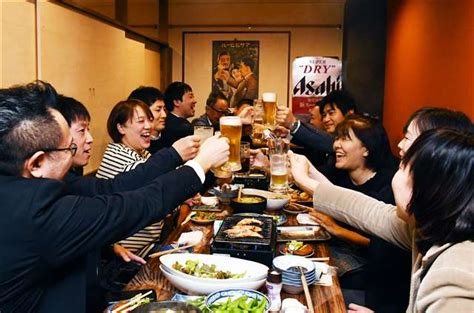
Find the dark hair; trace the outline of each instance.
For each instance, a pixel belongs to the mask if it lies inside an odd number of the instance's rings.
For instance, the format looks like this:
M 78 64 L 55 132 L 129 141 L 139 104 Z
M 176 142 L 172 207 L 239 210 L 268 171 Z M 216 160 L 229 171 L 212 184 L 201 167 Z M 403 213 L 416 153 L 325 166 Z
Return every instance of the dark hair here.
M 57 94 L 55 90 L 50 84 L 41 81 L 37 81 L 27 85 L 17 86 L 0 90 L 0 172 L 9 175 L 20 176 L 21 174 L 24 162 L 37 151 L 44 149 L 52 149 L 57 148 L 62 138 L 61 128 L 49 109 L 55 105 Z
M 218 58 L 217 58 L 219 62 L 220 57 L 224 55 L 226 55 L 230 56 L 230 53 L 229 52 L 224 50 L 225 51 L 223 51 L 218 54 Z
M 219 99 L 229 101 L 227 97 L 220 91 L 219 90 L 215 90 L 210 93 L 206 101 L 206 105 L 211 107 L 214 108 L 216 103 Z
M 255 67 L 255 61 L 250 57 L 246 57 L 242 58 L 241 62 L 249 67 L 250 67 L 251 71 L 253 71 Z
M 132 91 L 128 98 L 128 100 L 134 99 L 143 101 L 146 104 L 150 107 L 157 101 L 159 100 L 163 101 L 164 97 L 161 91 L 158 89 L 154 87 L 148 86 L 141 86 L 136 89 Z
M 391 152 L 388 136 L 384 128 L 380 122 L 373 118 L 352 114 L 345 118 L 342 122 L 337 125 L 336 130 L 336 138 L 351 138 L 349 130 L 352 129 L 356 137 L 361 141 L 363 145 L 368 151 L 368 155 L 365 160 L 365 166 L 372 170 L 377 171 L 383 168 L 389 168 L 393 170 L 395 159 Z
M 446 243 L 455 243 L 474 239 L 474 233 L 474 137 L 474 133 L 464 133 L 449 129 L 433 129 L 424 132 L 416 139 L 405 155 L 402 161 L 403 166 L 409 165 L 413 183 L 413 189 L 411 199 L 407 207 L 407 211 L 415 216 L 417 233 L 417 244 L 420 251 L 426 252 L 432 245 L 442 245 Z
M 117 124 L 124 125 L 128 121 L 132 119 L 135 111 L 135 107 L 141 107 L 149 119 L 153 121 L 153 116 L 148 106 L 143 102 L 139 100 L 131 99 L 133 100 L 129 100 L 121 101 L 114 106 L 108 118 L 107 123 L 107 128 L 109 136 L 112 138 L 113 142 L 117 143 L 121 142 L 123 136 L 117 128 Z
M 170 112 L 174 109 L 174 101 L 177 100 L 182 101 L 183 99 L 184 94 L 188 92 L 192 92 L 192 90 L 191 86 L 183 82 L 172 82 L 166 89 L 164 93 L 164 97 L 166 109 Z
M 349 93 L 345 90 L 334 90 L 326 96 L 319 101 L 318 104 L 320 107 L 320 112 L 323 117 L 324 112 L 324 108 L 327 104 L 333 109 L 337 108 L 341 111 L 344 116 L 351 110 L 355 113 L 357 113 L 357 107 L 355 101 Z
M 59 95 L 57 99 L 56 104 L 54 107 L 57 110 L 63 115 L 67 122 L 69 126 L 74 122 L 80 119 L 83 120 L 90 121 L 91 117 L 86 107 L 82 103 L 71 97 L 68 97 L 63 95 Z
M 474 127 L 468 116 L 462 112 L 458 111 L 454 111 L 446 108 L 426 107 L 416 111 L 410 116 L 403 129 L 403 132 L 406 133 L 409 125 L 413 121 L 415 124 L 417 129 L 420 134 L 424 131 L 440 127 L 453 129 L 461 131 L 474 132 Z
M 251 106 L 253 106 L 253 101 L 255 100 L 247 98 L 244 98 L 239 100 L 236 106 L 236 109 L 238 109 L 244 105 L 247 104 Z

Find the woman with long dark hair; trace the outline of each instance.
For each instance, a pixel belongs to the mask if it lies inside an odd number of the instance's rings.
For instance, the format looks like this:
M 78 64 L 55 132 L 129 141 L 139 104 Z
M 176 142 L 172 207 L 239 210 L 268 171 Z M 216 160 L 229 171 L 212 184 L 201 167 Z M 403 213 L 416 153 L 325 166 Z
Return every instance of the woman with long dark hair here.
M 400 168 L 393 179 L 392 184 L 396 206 L 383 203 L 357 192 L 319 182 L 308 176 L 308 163 L 295 154 L 291 155 L 292 172 L 298 185 L 308 191 L 314 191 L 314 205 L 321 211 L 362 230 L 371 233 L 405 249 L 411 249 L 413 258 L 410 297 L 407 312 L 460 312 L 472 309 L 474 301 L 474 272 L 472 258 L 474 251 L 474 134 L 470 132 L 462 133 L 448 129 L 432 129 L 421 134 L 404 155 Z

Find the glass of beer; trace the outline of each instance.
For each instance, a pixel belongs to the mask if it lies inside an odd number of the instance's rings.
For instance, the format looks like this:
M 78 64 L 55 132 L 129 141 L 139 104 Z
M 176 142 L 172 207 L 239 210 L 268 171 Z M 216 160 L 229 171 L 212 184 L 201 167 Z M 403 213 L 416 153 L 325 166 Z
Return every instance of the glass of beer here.
M 289 149 L 289 142 L 286 141 L 280 138 L 270 139 L 268 144 L 269 148 L 270 170 L 271 177 L 270 182 L 270 190 L 276 192 L 283 193 L 287 192 L 289 185 L 289 166 L 287 153 Z
M 206 140 L 214 135 L 214 128 L 211 126 L 194 126 L 194 135 L 198 135 L 200 137 L 201 143 L 201 144 Z
M 269 130 L 274 130 L 276 126 L 276 114 L 277 110 L 276 93 L 268 92 L 267 92 L 262 94 L 262 95 L 264 114 L 263 122 L 265 127 L 271 129 Z
M 252 123 L 252 145 L 255 147 L 261 147 L 265 145 L 265 140 L 263 134 L 264 129 L 265 129 L 263 120 L 264 118 L 263 103 L 261 99 L 255 99 L 254 102 L 254 113 Z
M 242 168 L 239 172 L 244 174 L 248 174 L 250 171 L 250 143 L 248 142 L 241 142 L 240 147 L 240 152 L 241 164 Z
M 233 172 L 239 171 L 242 167 L 241 168 L 240 155 L 240 145 L 242 133 L 242 123 L 240 117 L 236 116 L 224 116 L 220 118 L 220 126 L 221 136 L 226 137 L 229 139 L 230 150 L 229 161 L 223 166 Z
M 283 193 L 287 192 L 288 188 L 288 159 L 286 154 L 282 153 L 283 154 L 270 154 L 270 171 L 271 175 L 270 184 L 270 190 L 279 193 Z

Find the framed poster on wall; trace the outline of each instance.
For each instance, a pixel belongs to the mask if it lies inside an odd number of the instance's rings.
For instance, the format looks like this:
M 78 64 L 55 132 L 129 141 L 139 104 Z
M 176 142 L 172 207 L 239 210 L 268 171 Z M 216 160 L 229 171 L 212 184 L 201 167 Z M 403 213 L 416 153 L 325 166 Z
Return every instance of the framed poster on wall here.
M 262 92 L 273 92 L 277 93 L 279 104 L 288 105 L 290 89 L 289 83 L 290 75 L 290 32 L 183 32 L 182 53 L 182 80 L 190 85 L 198 102 L 196 106 L 196 115 L 203 114 L 206 100 L 213 87 L 213 80 L 217 70 L 218 60 L 218 52 L 228 44 L 235 43 L 246 45 L 242 47 L 234 47 L 229 59 L 224 61 L 229 63 L 229 68 L 238 65 L 240 70 L 241 60 L 245 55 L 249 55 L 255 63 L 253 74 L 256 76 L 257 84 L 255 97 L 261 97 Z M 238 85 L 234 86 L 232 92 L 237 92 Z M 236 99 L 234 95 L 233 105 Z
M 211 76 L 212 86 L 212 91 L 219 91 L 226 95 L 229 100 L 230 107 L 236 107 L 239 102 L 243 99 L 258 99 L 258 85 L 259 45 L 259 41 L 241 41 L 235 40 L 233 41 L 213 41 L 212 57 L 213 63 L 212 78 Z

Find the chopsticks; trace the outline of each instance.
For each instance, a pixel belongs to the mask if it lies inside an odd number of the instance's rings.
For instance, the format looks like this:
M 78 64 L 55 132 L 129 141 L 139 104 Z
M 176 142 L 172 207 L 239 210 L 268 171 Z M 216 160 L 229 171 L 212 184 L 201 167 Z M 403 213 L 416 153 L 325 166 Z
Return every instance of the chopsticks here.
M 196 243 L 192 243 L 194 244 L 190 244 L 183 246 L 172 249 L 151 254 L 149 257 L 150 258 L 155 258 L 164 255 L 168 254 L 181 250 L 189 248 L 194 246 L 198 244 Z
M 151 290 L 144 294 L 140 293 L 128 300 L 128 302 L 120 306 L 113 310 L 112 311 L 111 313 L 118 313 L 125 310 L 128 312 L 132 310 L 141 305 L 140 300 L 141 300 L 153 292 L 152 290 Z
M 191 212 L 184 220 L 181 224 L 181 226 L 182 226 L 191 220 L 192 216 L 193 216 L 197 213 L 195 212 Z
M 307 305 L 310 313 L 314 313 L 314 308 L 308 286 L 303 270 L 301 266 L 298 266 L 299 272 L 300 270 L 301 279 L 305 295 Z
M 296 203 L 292 202 L 294 203 L 291 203 L 288 205 L 293 206 L 297 208 L 307 210 L 311 210 L 312 212 L 313 208 L 314 207 L 311 207 L 304 205 Z

